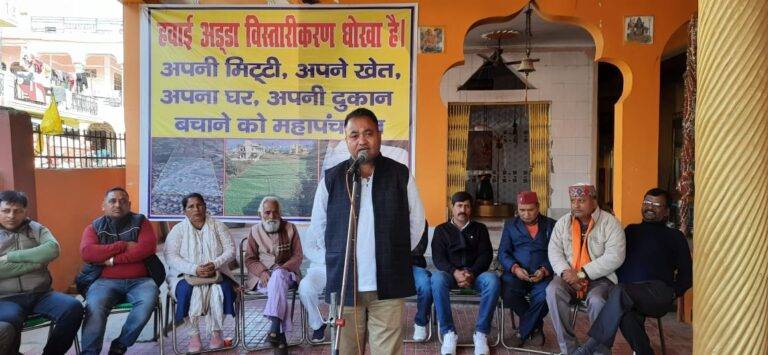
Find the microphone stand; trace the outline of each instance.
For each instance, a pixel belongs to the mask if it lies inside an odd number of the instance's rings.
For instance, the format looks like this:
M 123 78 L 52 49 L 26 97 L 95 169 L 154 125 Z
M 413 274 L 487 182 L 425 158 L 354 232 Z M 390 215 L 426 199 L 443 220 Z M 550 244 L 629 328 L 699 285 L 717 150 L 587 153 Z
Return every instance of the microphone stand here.
M 350 202 L 350 210 L 348 224 L 348 229 L 345 252 L 340 298 L 337 300 L 335 292 L 331 294 L 331 303 L 329 311 L 329 322 L 331 326 L 332 341 L 331 348 L 332 355 L 339 355 L 339 343 L 342 328 L 346 325 L 343 317 L 344 303 L 346 295 L 348 277 L 347 277 L 351 264 L 354 260 L 353 256 L 356 250 L 357 224 L 357 198 L 360 187 L 360 169 L 358 165 L 352 172 L 353 183 L 352 190 L 352 198 Z M 336 317 L 333 320 L 334 312 Z

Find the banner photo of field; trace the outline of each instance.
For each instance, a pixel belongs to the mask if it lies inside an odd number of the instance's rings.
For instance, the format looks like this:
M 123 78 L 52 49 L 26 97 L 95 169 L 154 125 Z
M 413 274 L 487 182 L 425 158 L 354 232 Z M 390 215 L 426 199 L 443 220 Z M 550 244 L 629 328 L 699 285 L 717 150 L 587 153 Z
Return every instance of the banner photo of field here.
M 382 134 L 382 153 L 409 166 L 413 143 L 413 128 L 415 108 L 415 67 L 414 36 L 416 4 L 360 6 L 199 6 L 149 5 L 144 7 L 142 24 L 141 183 L 142 212 L 154 220 L 177 220 L 183 218 L 182 197 L 195 191 L 206 198 L 209 213 L 227 221 L 256 221 L 261 198 L 274 195 L 281 200 L 284 217 L 294 220 L 309 220 L 315 191 L 324 171 L 350 157 L 344 139 L 344 119 L 349 112 L 362 107 L 372 110 L 377 116 Z

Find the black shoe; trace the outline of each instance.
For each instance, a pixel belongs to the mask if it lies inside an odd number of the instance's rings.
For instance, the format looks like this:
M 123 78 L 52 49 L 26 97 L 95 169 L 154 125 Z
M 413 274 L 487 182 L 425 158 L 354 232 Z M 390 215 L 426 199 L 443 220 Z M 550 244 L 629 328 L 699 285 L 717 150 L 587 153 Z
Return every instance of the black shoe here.
M 311 339 L 312 342 L 320 342 L 324 340 L 325 338 L 325 334 L 326 324 L 323 324 L 321 327 L 316 330 L 314 330 Z
M 289 354 L 288 349 L 287 339 L 286 338 L 285 333 L 279 333 L 278 338 L 278 342 L 277 346 L 274 346 L 274 351 L 272 352 L 276 355 L 287 355 Z
M 273 348 L 277 348 L 279 346 L 280 342 L 280 334 L 282 334 L 283 333 L 269 332 L 266 337 L 268 341 Z
M 545 343 L 545 336 L 542 328 L 537 328 L 539 329 L 535 329 L 529 337 L 529 342 L 530 340 L 531 345 L 538 346 L 543 346 Z
M 525 342 L 525 340 L 521 337 L 519 333 L 515 333 L 512 338 L 510 346 L 518 348 L 523 346 Z
M 117 343 L 113 342 L 112 341 L 108 354 L 111 355 L 122 355 L 126 353 L 127 349 L 127 348 Z

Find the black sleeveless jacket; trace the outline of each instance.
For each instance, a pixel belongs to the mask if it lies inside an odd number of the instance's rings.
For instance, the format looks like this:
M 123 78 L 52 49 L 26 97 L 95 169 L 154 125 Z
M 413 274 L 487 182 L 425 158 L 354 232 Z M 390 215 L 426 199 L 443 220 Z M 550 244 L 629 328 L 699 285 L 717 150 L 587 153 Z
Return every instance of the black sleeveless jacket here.
M 389 158 L 380 155 L 373 160 L 375 166 L 372 190 L 374 217 L 377 292 L 379 299 L 387 299 L 402 298 L 414 295 L 415 291 L 410 253 L 410 215 L 407 192 L 407 186 L 410 175 L 407 167 Z M 330 303 L 330 292 L 336 292 L 340 294 L 350 206 L 349 195 L 352 189 L 352 179 L 350 175 L 347 187 L 345 176 L 351 161 L 347 160 L 325 171 L 325 185 L 328 191 L 327 220 L 325 235 L 327 280 L 326 289 L 326 301 Z M 353 305 L 353 274 L 351 269 L 348 273 L 345 305 Z M 360 198 L 359 194 L 355 197 L 358 202 L 358 213 Z

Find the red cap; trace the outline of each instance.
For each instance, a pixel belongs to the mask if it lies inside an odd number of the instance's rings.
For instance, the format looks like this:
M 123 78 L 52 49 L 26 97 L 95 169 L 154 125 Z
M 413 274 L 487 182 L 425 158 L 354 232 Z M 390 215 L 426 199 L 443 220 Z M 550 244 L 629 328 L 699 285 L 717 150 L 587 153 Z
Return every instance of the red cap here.
M 517 197 L 517 201 L 518 205 L 529 204 L 534 204 L 538 203 L 538 199 L 536 193 L 532 191 L 522 191 L 518 193 Z

